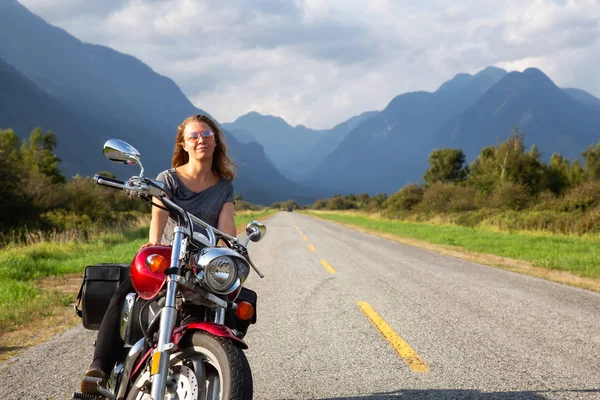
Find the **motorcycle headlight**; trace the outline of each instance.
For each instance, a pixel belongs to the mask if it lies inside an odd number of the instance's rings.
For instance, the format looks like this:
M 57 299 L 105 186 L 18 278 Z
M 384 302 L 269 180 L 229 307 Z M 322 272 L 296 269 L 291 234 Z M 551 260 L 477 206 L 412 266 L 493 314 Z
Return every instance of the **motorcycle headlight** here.
M 220 294 L 227 294 L 234 290 L 239 286 L 238 273 L 238 268 L 236 262 L 231 257 L 225 256 L 221 256 L 211 260 L 204 269 L 204 281 L 209 288 L 213 291 Z

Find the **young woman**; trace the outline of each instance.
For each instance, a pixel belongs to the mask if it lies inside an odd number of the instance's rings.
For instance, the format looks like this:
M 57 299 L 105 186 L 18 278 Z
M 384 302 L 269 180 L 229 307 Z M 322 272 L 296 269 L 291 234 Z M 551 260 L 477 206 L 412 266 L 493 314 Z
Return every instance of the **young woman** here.
M 232 182 L 235 176 L 235 165 L 228 156 L 224 136 L 216 123 L 205 115 L 195 115 L 187 118 L 178 128 L 171 168 L 160 173 L 156 179 L 165 183 L 165 187 L 169 190 L 175 203 L 217 229 L 232 236 L 236 236 L 236 229 L 234 221 L 234 188 Z M 127 294 L 135 291 L 128 276 L 119 287 L 113 296 L 103 319 L 99 330 L 92 364 L 84 376 L 101 377 L 105 381 L 115 364 L 117 351 L 123 344 L 119 331 L 120 310 Z M 176 222 L 170 218 L 168 212 L 157 207 L 153 207 L 149 235 L 149 242 L 141 248 L 157 244 L 171 244 L 173 233 Z M 96 393 L 96 386 L 81 382 L 81 393 Z M 157 204 L 162 205 L 159 200 L 153 199 Z M 200 231 L 204 228 L 194 227 Z

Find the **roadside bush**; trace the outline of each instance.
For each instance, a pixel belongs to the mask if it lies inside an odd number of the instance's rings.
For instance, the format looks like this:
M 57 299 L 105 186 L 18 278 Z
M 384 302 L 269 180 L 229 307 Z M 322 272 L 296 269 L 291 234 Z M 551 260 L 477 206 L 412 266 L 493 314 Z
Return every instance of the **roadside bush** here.
M 248 210 L 255 211 L 261 210 L 265 207 L 261 205 L 255 205 L 249 202 L 242 200 L 236 200 L 235 203 L 235 207 L 236 211 L 244 211 Z
M 572 234 L 579 235 L 596 233 L 600 232 L 600 209 L 595 209 L 585 213 L 567 213 L 554 210 L 534 211 L 521 211 L 509 210 L 491 215 L 482 222 L 482 226 L 492 227 L 498 230 L 511 232 L 520 230 L 549 232 L 557 234 Z
M 456 185 L 457 184 L 437 182 L 428 187 L 423 193 L 423 197 L 420 203 L 415 209 L 422 212 L 451 212 L 468 211 L 477 209 L 477 191 L 475 188 Z
M 490 205 L 494 208 L 517 211 L 526 208 L 532 199 L 527 189 L 524 185 L 516 183 L 511 183 L 507 182 L 497 186 L 494 191 L 490 199 Z
M 540 193 L 534 198 L 532 198 L 530 206 L 532 210 L 538 211 L 557 210 L 561 202 L 561 198 L 551 191 L 547 190 Z
M 281 210 L 285 210 L 290 207 L 294 209 L 300 209 L 302 208 L 296 201 L 292 199 L 293 200 L 280 201 L 273 203 L 268 207 L 271 209 Z
M 326 209 L 327 205 L 328 199 L 320 199 L 316 201 L 315 201 L 314 205 L 313 203 L 312 209 L 319 210 Z
M 357 196 L 356 195 L 356 200 L 357 208 L 362 209 L 363 209 L 368 206 L 368 205 L 370 201 L 370 196 L 367 194 L 369 193 L 362 193 Z
M 580 221 L 578 233 L 582 234 L 589 233 L 600 233 L 600 205 L 594 209 L 586 213 L 581 216 L 581 221 Z
M 387 194 L 385 193 L 379 193 L 369 198 L 368 200 L 362 207 L 363 210 L 369 212 L 377 212 L 382 210 L 383 209 L 383 205 L 388 198 Z
M 559 207 L 560 211 L 568 212 L 573 211 L 586 211 L 600 205 L 600 181 L 589 181 L 572 189 L 567 193 L 565 195 Z
M 475 227 L 482 223 L 486 219 L 490 213 L 490 210 L 478 210 L 456 213 L 451 215 L 452 217 L 451 222 L 456 225 L 470 227 Z
M 411 184 L 407 185 L 397 192 L 391 195 L 382 205 L 385 214 L 392 215 L 405 211 L 409 211 L 419 204 L 423 198 L 424 190 L 418 184 Z
M 41 215 L 41 219 L 48 222 L 49 225 L 60 231 L 65 231 L 71 229 L 89 229 L 92 224 L 92 220 L 88 215 L 69 212 L 63 209 L 57 209 Z
M 355 202 L 351 200 L 346 199 L 339 196 L 334 196 L 334 198 L 328 200 L 327 205 L 327 209 L 332 210 L 343 210 L 356 209 L 357 207 Z

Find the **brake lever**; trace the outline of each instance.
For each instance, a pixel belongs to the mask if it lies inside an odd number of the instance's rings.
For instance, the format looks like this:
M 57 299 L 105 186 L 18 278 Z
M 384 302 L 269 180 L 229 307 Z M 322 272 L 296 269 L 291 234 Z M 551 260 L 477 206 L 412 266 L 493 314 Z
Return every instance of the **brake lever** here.
M 264 278 L 265 277 L 257 268 L 253 263 L 250 258 L 247 249 L 244 245 L 238 244 L 235 249 L 238 253 L 239 253 L 244 257 L 259 276 L 260 278 Z

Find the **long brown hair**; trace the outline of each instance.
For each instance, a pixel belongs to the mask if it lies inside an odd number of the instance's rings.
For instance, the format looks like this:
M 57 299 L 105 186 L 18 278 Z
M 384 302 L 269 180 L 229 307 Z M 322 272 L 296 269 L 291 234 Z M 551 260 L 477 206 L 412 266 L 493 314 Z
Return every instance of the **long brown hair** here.
M 178 127 L 172 163 L 174 169 L 189 162 L 189 154 L 183 149 L 184 137 L 184 130 L 187 124 L 193 122 L 202 122 L 209 126 L 214 133 L 215 145 L 212 164 L 212 171 L 218 175 L 231 181 L 235 178 L 237 167 L 227 154 L 227 147 L 223 133 L 217 124 L 211 119 L 204 115 L 192 115 L 184 120 Z

